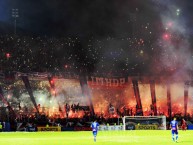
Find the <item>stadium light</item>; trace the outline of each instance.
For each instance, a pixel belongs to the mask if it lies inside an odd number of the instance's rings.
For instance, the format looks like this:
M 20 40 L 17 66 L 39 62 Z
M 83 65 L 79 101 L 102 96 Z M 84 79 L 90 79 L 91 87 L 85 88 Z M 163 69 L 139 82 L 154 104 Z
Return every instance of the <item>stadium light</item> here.
M 12 16 L 14 19 L 14 33 L 16 36 L 16 29 L 17 23 L 17 19 L 19 16 L 19 10 L 17 9 L 12 9 Z

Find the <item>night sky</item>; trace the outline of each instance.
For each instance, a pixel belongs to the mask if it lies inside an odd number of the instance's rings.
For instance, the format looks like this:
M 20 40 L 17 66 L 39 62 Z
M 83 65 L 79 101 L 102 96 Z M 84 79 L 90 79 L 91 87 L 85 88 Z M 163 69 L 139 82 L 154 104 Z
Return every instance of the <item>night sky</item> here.
M 171 71 L 178 74 L 185 73 L 192 70 L 193 63 L 192 37 L 193 31 L 192 27 L 193 21 L 192 11 L 193 7 L 193 0 L 187 0 L 123 0 L 119 1 L 115 0 L 59 0 L 55 1 L 51 0 L 0 0 L 0 30 L 2 35 L 9 34 L 9 38 L 13 33 L 14 20 L 11 16 L 12 8 L 18 8 L 19 12 L 19 18 L 17 18 L 17 34 L 21 38 L 10 38 L 8 39 L 2 36 L 1 51 L 1 69 L 5 69 L 8 64 L 15 67 L 7 69 L 13 70 L 26 71 L 61 70 L 61 68 L 74 68 L 79 71 L 82 69 L 87 69 L 92 72 L 103 72 L 130 73 L 159 73 Z M 7 62 L 7 53 L 10 53 L 10 57 L 9 62 Z M 23 36 L 38 38 L 32 40 Z M 51 40 L 52 37 L 57 38 L 57 40 Z M 50 37 L 47 39 L 43 38 L 45 36 Z M 38 58 L 45 58 L 41 60 Z
M 9 0 L 1 2 L 1 15 L 0 20 L 7 22 L 11 25 L 12 22 L 11 17 L 11 8 L 18 8 L 20 17 L 18 19 L 18 27 L 25 30 L 27 32 L 31 32 L 32 34 L 36 34 L 43 35 L 41 34 L 60 35 L 70 35 L 89 36 L 87 35 L 102 36 L 115 35 L 117 32 L 121 35 L 128 33 L 131 33 L 131 26 L 128 22 L 129 18 L 129 11 L 135 11 L 135 7 L 131 7 L 137 3 L 130 5 L 127 1 L 119 3 L 115 1 L 104 1 L 100 0 L 94 1 L 84 0 L 80 1 L 76 0 L 57 0 L 57 2 L 49 0 L 40 0 L 36 2 L 32 0 L 24 1 L 26 0 Z M 128 12 L 120 9 L 125 9 L 124 6 L 125 2 L 129 7 Z M 127 30 L 128 32 L 124 31 Z
M 133 29 L 132 24 L 130 19 L 132 14 L 137 14 L 141 15 L 140 21 L 146 21 L 153 22 L 159 24 L 160 15 L 166 12 L 171 10 L 170 6 L 178 7 L 183 10 L 180 17 L 186 16 L 185 20 L 190 19 L 191 21 L 191 17 L 190 11 L 192 7 L 191 5 L 193 2 L 190 0 L 183 1 L 177 0 L 164 1 L 164 2 L 156 0 L 146 0 L 142 1 L 138 0 L 124 0 L 120 1 L 112 0 L 91 0 L 59 0 L 55 1 L 51 0 L 40 0 L 36 1 L 32 0 L 0 0 L 0 21 L 10 24 L 11 26 L 13 22 L 11 16 L 11 12 L 12 8 L 18 8 L 19 10 L 18 27 L 24 30 L 33 34 L 37 34 L 64 35 L 74 35 L 85 36 L 92 35 L 101 37 L 102 36 L 130 36 Z M 189 23 L 189 20 L 186 22 Z
M 131 36 L 133 30 L 132 17 L 133 14 L 138 14 L 139 23 L 146 21 L 160 25 L 160 16 L 168 11 L 172 11 L 172 7 L 178 8 L 182 10 L 180 14 L 181 19 L 183 17 L 182 21 L 186 21 L 185 23 L 191 27 L 192 21 L 191 10 L 193 6 L 193 2 L 190 0 L 181 1 L 179 0 L 165 0 L 164 2 L 157 0 L 146 0 L 142 1 L 138 0 L 122 0 L 121 2 L 114 0 L 91 0 L 93 1 L 85 0 L 59 0 L 55 1 L 51 0 L 40 0 L 36 1 L 32 0 L 0 0 L 0 21 L 10 25 L 11 27 L 13 24 L 13 20 L 11 16 L 12 9 L 15 8 L 19 9 L 18 27 L 25 32 L 30 32 L 33 34 L 42 35 L 42 34 L 63 36 L 70 35 L 88 36 L 92 35 L 101 37 L 102 36 Z M 155 31 L 160 28 L 155 27 Z

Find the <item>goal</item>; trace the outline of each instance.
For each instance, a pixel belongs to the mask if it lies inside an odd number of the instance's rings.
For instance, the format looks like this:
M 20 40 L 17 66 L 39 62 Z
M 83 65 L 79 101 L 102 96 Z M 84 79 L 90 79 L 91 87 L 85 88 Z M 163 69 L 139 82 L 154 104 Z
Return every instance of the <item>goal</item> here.
M 166 130 L 166 116 L 124 116 L 123 119 L 124 130 Z

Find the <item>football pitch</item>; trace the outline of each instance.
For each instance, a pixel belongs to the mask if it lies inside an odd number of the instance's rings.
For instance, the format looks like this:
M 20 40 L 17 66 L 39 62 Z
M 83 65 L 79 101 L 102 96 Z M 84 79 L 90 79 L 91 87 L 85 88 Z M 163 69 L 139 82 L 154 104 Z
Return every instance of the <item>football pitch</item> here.
M 133 130 L 129 131 L 99 131 L 98 134 L 97 138 L 97 142 L 94 142 L 93 139 L 92 133 L 91 131 L 69 132 L 5 132 L 7 133 L 1 132 L 0 135 L 0 145 L 97 145 L 151 145 L 169 145 L 176 144 L 189 145 L 193 145 L 193 131 L 179 131 L 179 138 L 178 143 L 173 142 L 171 138 L 171 134 L 169 130 L 162 130 L 164 131 L 158 130 L 151 130 L 153 131 L 147 130 L 141 130 L 143 131 L 136 130 Z

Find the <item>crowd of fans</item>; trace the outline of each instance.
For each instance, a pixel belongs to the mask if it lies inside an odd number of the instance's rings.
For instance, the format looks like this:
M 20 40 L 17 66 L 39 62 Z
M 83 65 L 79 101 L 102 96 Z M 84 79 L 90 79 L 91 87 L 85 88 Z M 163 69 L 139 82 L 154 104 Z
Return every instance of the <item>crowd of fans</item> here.
M 6 35 L 0 35 L 0 52 L 1 56 L 0 63 L 0 70 L 5 71 L 37 72 L 42 72 L 51 71 L 49 72 L 65 71 L 78 72 L 83 71 L 102 74 L 105 73 L 111 73 L 117 75 L 126 74 L 130 74 L 149 73 L 147 68 L 149 68 L 154 62 L 158 60 L 159 50 L 154 48 L 154 44 L 150 41 L 146 41 L 145 38 L 113 38 L 109 37 L 105 39 L 99 39 L 91 37 L 82 39 L 77 37 L 64 37 L 60 38 L 43 36 L 45 37 L 16 36 Z
M 50 118 L 49 116 L 43 115 L 39 115 L 37 114 L 33 116 L 27 116 L 23 115 L 22 117 L 18 118 L 17 117 L 14 121 L 10 121 L 11 126 L 11 130 L 25 131 L 29 127 L 38 127 L 36 126 L 47 127 L 45 126 L 55 127 L 57 126 L 65 128 L 82 127 L 90 127 L 91 122 L 93 122 L 93 120 L 97 120 L 101 125 L 118 125 L 123 124 L 123 122 L 122 117 L 104 118 L 103 115 L 92 115 L 89 113 L 85 113 L 83 117 L 79 118 Z M 179 126 L 181 126 L 181 120 L 184 119 L 185 119 L 188 125 L 192 124 L 193 121 L 192 116 L 189 115 L 189 113 L 186 117 L 182 116 L 184 115 L 178 114 L 173 115 L 176 117 L 179 122 Z M 167 126 L 171 120 L 171 118 L 169 117 L 167 117 Z M 18 128 L 18 123 L 22 123 L 22 127 Z
M 66 108 L 65 113 L 66 111 L 66 115 L 65 117 L 57 116 L 51 116 L 44 114 L 39 113 L 35 113 L 30 115 L 22 114 L 13 119 L 10 113 L 9 119 L 3 120 L 6 121 L 10 121 L 11 123 L 12 130 L 17 130 L 17 123 L 22 123 L 23 126 L 45 126 L 47 125 L 51 126 L 70 127 L 89 127 L 91 122 L 96 119 L 101 125 L 108 125 L 106 124 L 112 125 L 119 124 L 123 124 L 123 122 L 122 117 L 127 116 L 135 116 L 134 112 L 132 109 L 124 107 L 123 112 L 119 110 L 114 108 L 112 104 L 110 102 L 109 107 L 109 109 L 108 116 L 104 116 L 104 114 L 92 114 L 92 113 L 89 109 L 89 107 L 83 106 L 79 106 L 79 104 L 71 104 L 73 105 L 66 104 L 65 106 Z M 170 122 L 171 119 L 174 115 L 180 122 L 182 119 L 185 119 L 189 125 L 193 123 L 193 116 L 192 116 L 188 113 L 186 117 L 181 113 L 177 113 L 179 114 L 174 114 L 171 116 L 167 116 L 167 122 Z M 68 112 L 72 111 L 72 113 L 77 113 L 77 114 L 83 111 L 83 116 L 80 117 L 76 117 L 68 116 Z M 0 120 L 0 121 L 4 122 L 1 120 Z

